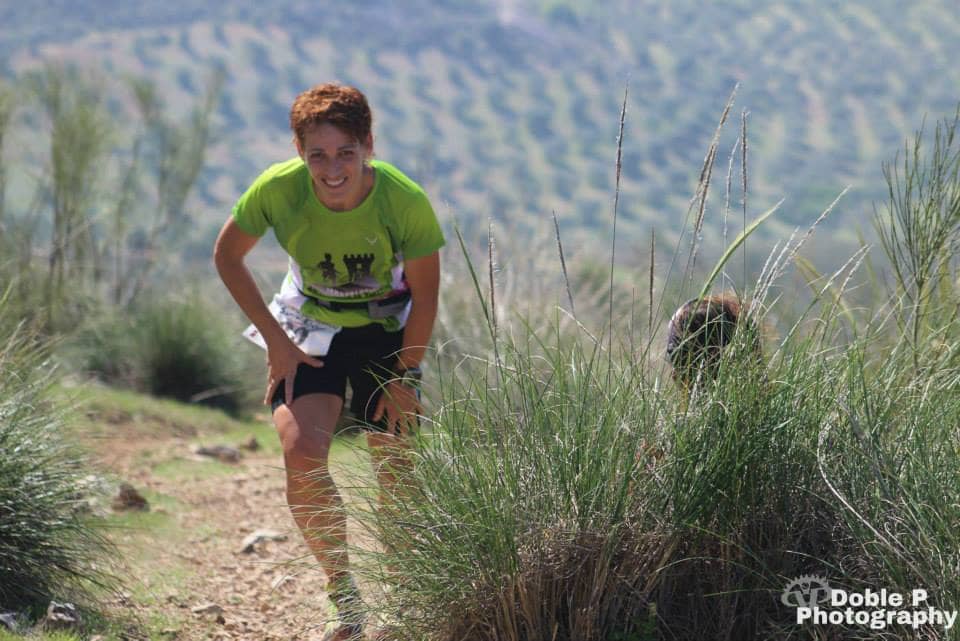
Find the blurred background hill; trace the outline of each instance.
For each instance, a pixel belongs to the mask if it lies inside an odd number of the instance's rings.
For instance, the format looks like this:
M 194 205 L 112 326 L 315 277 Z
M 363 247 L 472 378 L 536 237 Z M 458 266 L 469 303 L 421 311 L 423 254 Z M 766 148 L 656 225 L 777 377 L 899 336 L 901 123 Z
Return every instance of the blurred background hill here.
M 474 271 L 451 232 L 444 252 L 442 292 L 427 368 L 428 449 L 415 467 L 425 500 L 387 501 L 409 511 L 387 510 L 384 547 L 401 556 L 371 559 L 371 567 L 389 568 L 389 598 L 420 616 L 410 639 L 467 629 L 569 639 L 663 638 L 798 638 L 803 635 L 774 598 L 789 577 L 828 574 L 831 585 L 902 592 L 923 587 L 941 607 L 960 603 L 957 476 L 960 415 L 960 162 L 958 130 L 960 19 L 956 0 L 726 0 L 402 0 L 398 1 L 0 0 L 0 443 L 0 501 L 15 518 L 0 519 L 0 620 L 11 606 L 35 622 L 71 578 L 107 584 L 102 558 L 116 555 L 79 509 L 96 490 L 67 437 L 82 436 L 99 459 L 142 482 L 157 509 L 141 529 L 169 539 L 150 548 L 177 551 L 177 559 L 147 554 L 131 573 L 157 596 L 118 599 L 166 638 L 211 625 L 176 597 L 228 599 L 224 623 L 234 624 L 233 566 L 223 564 L 266 505 L 238 499 L 261 491 L 237 476 L 226 512 L 220 485 L 198 483 L 187 440 L 257 427 L 266 442 L 263 352 L 239 338 L 247 322 L 212 270 L 211 246 L 232 205 L 263 168 L 294 155 L 286 118 L 293 96 L 319 82 L 337 80 L 362 87 L 375 109 L 376 152 L 426 186 L 447 230 L 459 221 Z M 674 386 L 664 347 L 667 321 L 682 300 L 733 286 L 755 305 L 713 375 Z M 783 204 L 712 281 L 705 274 L 742 226 L 783 199 Z M 270 239 L 250 260 L 263 294 L 272 295 L 287 261 Z M 707 157 L 714 160 L 701 238 L 692 242 L 689 211 Z M 628 85 L 615 265 L 610 242 L 621 104 Z M 103 385 L 224 409 L 242 422 L 220 420 Z M 797 226 L 807 228 L 844 189 L 847 193 L 817 232 L 767 253 Z M 251 618 L 275 621 L 270 607 L 287 576 L 249 601 Z M 876 638 L 956 639 L 928 626 L 919 631 L 878 630 Z M 919 150 L 887 184 L 882 164 L 911 154 L 914 139 Z M 710 142 L 734 86 L 737 98 L 714 148 Z M 561 271 L 551 212 L 558 216 L 566 259 Z M 304 583 L 305 609 L 315 615 L 318 591 Z M 194 591 L 186 574 L 209 577 L 208 591 Z M 262 500 L 280 508 L 281 478 Z M 596 636 L 556 627 L 576 620 Z M 362 478 L 356 496 L 376 496 Z M 92 403 L 74 411 L 77 390 Z M 124 519 L 110 534 L 135 532 Z M 296 613 L 285 586 L 282 610 Z M 874 250 L 855 251 L 862 235 Z M 496 242 L 486 246 L 489 219 Z
M 358 85 L 369 94 L 375 111 L 376 152 L 426 185 L 444 220 L 485 228 L 488 218 L 527 232 L 550 234 L 549 212 L 556 211 L 565 232 L 582 251 L 606 251 L 613 192 L 619 105 L 629 80 L 619 232 L 628 245 L 645 246 L 651 227 L 668 247 L 675 242 L 720 112 L 733 87 L 740 82 L 737 102 L 718 149 L 717 174 L 725 174 L 739 133 L 741 110 L 747 110 L 750 217 L 787 198 L 765 235 L 810 223 L 846 185 L 852 186 L 811 253 L 829 261 L 854 245 L 858 226 L 869 230 L 872 203 L 886 197 L 880 162 L 892 159 L 926 115 L 932 121 L 952 112 L 960 95 L 960 18 L 954 1 L 828 0 L 704 3 L 691 1 L 485 0 L 320 3 L 292 0 L 209 3 L 186 0 L 138 3 L 104 0 L 77 2 L 5 3 L 0 12 L 0 72 L 12 78 L 53 59 L 101 71 L 108 84 L 130 73 L 152 80 L 170 110 L 185 110 L 202 95 L 212 68 L 225 72 L 223 91 L 215 113 L 208 156 L 184 214 L 195 225 L 185 251 L 200 260 L 234 201 L 264 166 L 293 155 L 287 125 L 287 107 L 297 93 L 315 83 L 334 79 Z M 35 114 L 17 116 L 27 127 L 12 131 L 5 154 L 22 168 L 11 175 L 7 199 L 24 204 L 32 195 L 30 164 L 36 164 Z M 725 176 L 714 175 L 716 196 L 707 212 L 705 242 L 719 246 Z M 109 106 L 121 121 L 133 111 L 132 94 L 116 88 Z M 739 212 L 739 160 L 733 175 L 732 211 Z

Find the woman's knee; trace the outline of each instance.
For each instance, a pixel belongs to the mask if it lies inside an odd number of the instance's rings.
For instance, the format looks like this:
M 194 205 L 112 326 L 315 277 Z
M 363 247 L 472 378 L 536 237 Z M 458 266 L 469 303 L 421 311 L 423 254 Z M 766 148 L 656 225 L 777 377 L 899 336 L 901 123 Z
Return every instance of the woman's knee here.
M 366 435 L 368 447 L 372 450 L 379 452 L 397 452 L 402 454 L 407 452 L 412 449 L 413 444 L 409 435 L 399 435 L 382 432 L 369 431 Z
M 325 398 L 330 395 L 312 395 L 299 398 L 293 402 L 292 408 L 282 404 L 274 412 L 273 418 L 281 443 L 287 467 L 303 471 L 311 470 L 321 466 L 325 468 L 334 426 L 343 402 L 337 397 Z
M 327 461 L 330 445 L 314 437 L 298 434 L 281 439 L 286 469 L 290 471 L 326 473 L 327 468 Z

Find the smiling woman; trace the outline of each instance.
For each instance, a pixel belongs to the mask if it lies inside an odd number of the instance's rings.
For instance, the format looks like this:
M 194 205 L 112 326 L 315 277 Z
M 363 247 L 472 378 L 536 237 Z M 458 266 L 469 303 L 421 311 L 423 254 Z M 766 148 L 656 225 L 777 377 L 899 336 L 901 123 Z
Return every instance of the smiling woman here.
M 267 348 L 268 378 L 265 401 L 273 407 L 273 419 L 283 445 L 289 506 L 309 546 L 328 576 L 330 597 L 338 607 L 340 623 L 324 640 L 360 639 L 364 629 L 360 595 L 350 572 L 346 548 L 346 525 L 340 496 L 328 472 L 327 459 L 334 428 L 342 408 L 347 384 L 352 388 L 351 410 L 367 423 L 367 437 L 380 483 L 388 488 L 397 483 L 397 474 L 408 467 L 409 432 L 418 425 L 420 366 L 436 315 L 439 283 L 439 250 L 445 240 L 429 201 L 422 188 L 389 163 L 373 160 L 372 116 L 364 94 L 355 88 L 325 83 L 298 95 L 291 109 L 290 122 L 298 157 L 270 166 L 240 198 L 217 238 L 214 254 L 219 275 L 254 327 L 247 336 Z M 289 256 L 289 270 L 279 292 L 268 308 L 243 260 L 269 227 Z

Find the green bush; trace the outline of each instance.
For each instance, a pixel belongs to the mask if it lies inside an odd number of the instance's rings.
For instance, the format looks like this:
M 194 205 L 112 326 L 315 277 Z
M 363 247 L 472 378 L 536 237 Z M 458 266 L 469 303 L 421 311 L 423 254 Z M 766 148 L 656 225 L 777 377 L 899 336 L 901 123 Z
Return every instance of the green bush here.
M 804 404 L 803 399 L 828 380 L 812 377 L 812 362 L 784 362 L 771 375 L 779 384 L 760 386 L 763 374 L 747 363 L 731 361 L 716 382 L 685 407 L 678 394 L 621 348 L 615 357 L 558 334 L 546 339 L 531 334 L 503 341 L 498 351 L 503 365 L 461 381 L 454 371 L 438 373 L 445 381 L 439 408 L 417 453 L 415 473 L 405 492 L 391 499 L 395 509 L 363 515 L 391 554 L 372 565 L 392 569 L 378 579 L 390 587 L 383 603 L 398 619 L 398 638 L 461 639 L 763 638 L 758 622 L 784 622 L 787 614 L 769 594 L 795 575 L 825 571 L 825 561 L 850 546 L 831 537 L 839 517 L 824 499 L 814 450 L 826 404 Z M 669 629 L 676 637 L 639 636 Z
M 110 310 L 87 320 L 66 342 L 65 349 L 66 361 L 84 374 L 91 375 L 104 382 L 119 387 L 138 388 L 138 375 L 135 329 L 136 325 L 133 318 Z
M 241 328 L 235 327 L 221 310 L 196 295 L 182 299 L 171 297 L 155 300 L 139 306 L 131 314 L 113 312 L 85 326 L 71 342 L 71 350 L 83 370 L 108 383 L 133 388 L 159 396 L 217 407 L 234 414 L 250 407 L 255 399 L 253 387 L 259 379 L 248 375 L 258 351 L 239 336 Z
M 97 594 L 115 584 L 105 569 L 112 548 L 101 533 L 100 524 L 86 515 L 81 508 L 84 498 L 76 493 L 82 478 L 88 473 L 83 456 L 63 433 L 69 414 L 52 400 L 53 365 L 47 354 L 27 333 L 21 330 L 4 331 L 0 345 L 0 609 L 26 610 L 35 616 L 42 613 L 51 599 L 71 600 L 79 604 L 93 604 Z
M 145 306 L 137 316 L 137 332 L 140 366 L 145 389 L 154 395 L 219 407 L 229 412 L 238 412 L 244 405 L 249 380 L 245 380 L 237 355 L 238 350 L 250 347 L 242 343 L 237 332 L 224 332 L 224 313 L 195 297 L 189 300 L 160 302 Z

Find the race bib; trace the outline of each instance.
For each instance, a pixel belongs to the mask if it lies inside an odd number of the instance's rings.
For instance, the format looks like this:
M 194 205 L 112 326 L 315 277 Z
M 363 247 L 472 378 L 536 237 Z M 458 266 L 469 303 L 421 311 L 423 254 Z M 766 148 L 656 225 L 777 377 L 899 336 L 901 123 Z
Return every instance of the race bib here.
M 325 324 L 303 315 L 299 310 L 279 303 L 276 296 L 267 307 L 295 345 L 305 353 L 312 356 L 324 356 L 328 353 L 333 336 L 342 328 Z M 243 333 L 243 336 L 263 349 L 268 349 L 262 336 L 255 326 L 251 323 Z

